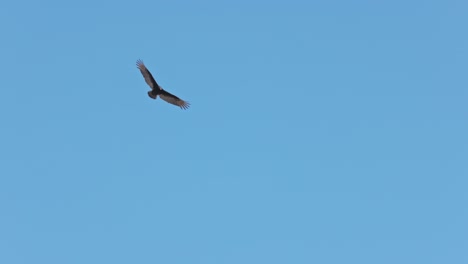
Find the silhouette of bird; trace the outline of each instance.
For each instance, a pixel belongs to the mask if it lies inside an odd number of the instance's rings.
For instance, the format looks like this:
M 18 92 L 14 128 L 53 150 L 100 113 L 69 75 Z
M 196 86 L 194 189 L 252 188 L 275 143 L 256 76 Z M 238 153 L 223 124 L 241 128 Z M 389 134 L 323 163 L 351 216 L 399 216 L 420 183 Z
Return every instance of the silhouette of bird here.
M 144 78 L 146 83 L 149 85 L 152 90 L 148 91 L 148 96 L 155 100 L 158 96 L 165 101 L 171 104 L 178 106 L 182 109 L 185 109 L 189 108 L 190 104 L 189 102 L 185 101 L 174 95 L 166 91 L 160 86 L 158 84 L 155 80 L 150 72 L 146 67 L 142 60 L 137 60 L 136 64 L 138 68 L 142 74 Z

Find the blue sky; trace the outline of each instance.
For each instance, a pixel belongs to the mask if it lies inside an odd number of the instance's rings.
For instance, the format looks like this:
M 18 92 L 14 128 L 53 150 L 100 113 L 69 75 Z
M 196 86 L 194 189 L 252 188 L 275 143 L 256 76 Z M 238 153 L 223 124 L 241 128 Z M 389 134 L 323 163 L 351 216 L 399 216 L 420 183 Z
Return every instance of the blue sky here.
M 468 179 L 468 78 L 467 1 L 157 1 L 25 1 L 2 2 L 0 10 L 1 49 L 0 108 L 0 263 L 92 264 L 97 263 L 217 263 L 360 263 L 468 263 Z M 148 87 L 134 63 L 141 58 L 162 86 L 193 105 L 186 111 L 147 96 Z

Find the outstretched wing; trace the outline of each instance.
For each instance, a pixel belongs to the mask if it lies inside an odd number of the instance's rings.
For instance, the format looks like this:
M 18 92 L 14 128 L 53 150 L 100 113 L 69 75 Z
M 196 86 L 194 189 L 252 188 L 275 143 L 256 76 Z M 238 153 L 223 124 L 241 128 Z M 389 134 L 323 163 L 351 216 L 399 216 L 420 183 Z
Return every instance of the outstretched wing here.
M 181 107 L 179 108 L 185 109 L 189 108 L 190 104 L 189 102 L 185 101 L 170 93 L 164 90 L 161 90 L 160 95 L 159 93 L 160 98 L 169 103 Z
M 136 64 L 138 69 L 139 69 L 143 76 L 147 84 L 153 89 L 159 88 L 159 86 L 148 69 L 146 67 L 143 62 L 144 61 L 138 60 L 137 60 Z

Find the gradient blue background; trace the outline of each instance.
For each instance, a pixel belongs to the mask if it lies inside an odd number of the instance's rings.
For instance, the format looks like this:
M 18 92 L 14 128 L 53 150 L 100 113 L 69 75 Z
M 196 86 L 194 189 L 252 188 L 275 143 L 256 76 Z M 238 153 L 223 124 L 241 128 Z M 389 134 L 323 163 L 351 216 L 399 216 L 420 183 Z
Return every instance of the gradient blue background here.
M 468 78 L 467 1 L 140 1 L 4 1 L 0 7 L 1 50 L 0 77 L 0 263 L 88 264 L 101 263 L 229 263 L 360 263 L 468 263 Z M 134 64 L 140 57 L 165 89 L 193 103 L 188 112 L 147 96 L 148 87 Z

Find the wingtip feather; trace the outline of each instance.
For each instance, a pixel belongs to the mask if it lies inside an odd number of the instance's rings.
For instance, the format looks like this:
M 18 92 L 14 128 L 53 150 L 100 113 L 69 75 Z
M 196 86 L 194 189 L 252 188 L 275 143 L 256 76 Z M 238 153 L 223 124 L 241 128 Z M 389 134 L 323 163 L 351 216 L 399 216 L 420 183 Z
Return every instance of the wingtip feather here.
M 191 104 L 189 102 L 181 100 L 180 104 L 179 102 L 179 107 L 184 110 L 188 109 L 189 108 Z
M 136 62 L 136 64 L 137 68 L 141 69 L 141 68 L 145 67 L 145 66 L 142 60 L 140 59 L 139 58 Z

